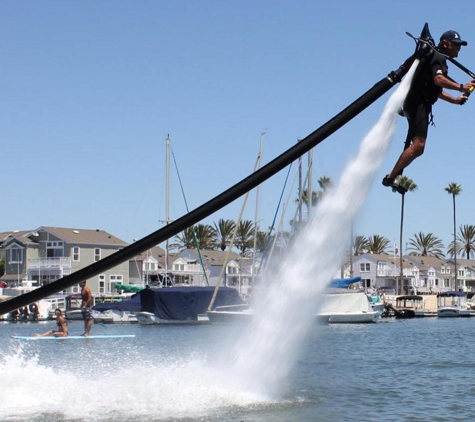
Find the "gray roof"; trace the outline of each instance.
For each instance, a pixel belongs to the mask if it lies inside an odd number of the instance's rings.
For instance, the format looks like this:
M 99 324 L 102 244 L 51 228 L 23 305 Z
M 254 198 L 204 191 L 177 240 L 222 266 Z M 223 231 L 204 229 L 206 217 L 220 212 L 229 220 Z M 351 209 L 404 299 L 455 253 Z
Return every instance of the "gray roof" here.
M 99 245 L 115 245 L 124 247 L 128 245 L 128 243 L 114 236 L 103 230 L 96 229 L 96 230 L 69 228 L 62 228 L 41 226 L 37 231 L 46 231 L 52 234 L 58 238 L 68 243 L 78 244 Z

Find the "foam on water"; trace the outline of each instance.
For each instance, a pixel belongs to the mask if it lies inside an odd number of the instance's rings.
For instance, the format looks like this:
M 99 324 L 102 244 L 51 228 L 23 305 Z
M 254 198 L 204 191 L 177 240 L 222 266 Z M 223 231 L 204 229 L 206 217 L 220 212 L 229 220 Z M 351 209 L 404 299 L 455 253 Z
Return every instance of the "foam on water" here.
M 315 316 L 318 310 L 318 296 L 339 271 L 348 247 L 352 221 L 363 204 L 395 132 L 397 113 L 408 92 L 413 75 L 418 64 L 417 60 L 402 83 L 389 99 L 379 120 L 361 143 L 357 156 L 346 167 L 336 188 L 324 198 L 313 221 L 309 223 L 294 242 L 273 278 L 264 281 L 265 288 L 257 298 L 254 307 L 256 317 L 253 321 L 253 327 L 240 342 L 235 351 L 235 371 L 248 390 L 270 392 L 276 389 L 292 368 L 302 344 L 311 327 L 315 324 Z
M 95 376 L 73 369 L 53 369 L 39 364 L 37 357 L 26 358 L 20 349 L 17 353 L 4 357 L 0 363 L 1 386 L 0 391 L 0 420 L 81 420 L 96 421 L 165 420 L 171 418 L 177 419 L 212 415 L 224 408 L 239 408 L 264 402 L 262 398 L 254 394 L 236 390 L 222 375 L 217 369 L 210 368 L 203 360 L 175 359 L 173 363 L 168 361 L 117 367 L 115 372 L 98 367 Z

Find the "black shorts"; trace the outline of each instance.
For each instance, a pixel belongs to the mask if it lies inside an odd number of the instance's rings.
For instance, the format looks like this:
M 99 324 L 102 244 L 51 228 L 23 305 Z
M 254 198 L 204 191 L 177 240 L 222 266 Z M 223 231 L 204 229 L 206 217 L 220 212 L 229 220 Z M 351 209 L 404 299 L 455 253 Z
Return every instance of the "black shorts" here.
M 82 317 L 84 321 L 88 321 L 93 319 L 92 317 L 91 308 L 87 307 L 89 308 L 82 308 L 81 311 Z
M 427 139 L 429 122 L 432 109 L 432 104 L 415 100 L 408 97 L 404 104 L 404 114 L 408 121 L 409 126 L 408 133 L 408 139 L 412 139 L 415 137 L 419 137 Z

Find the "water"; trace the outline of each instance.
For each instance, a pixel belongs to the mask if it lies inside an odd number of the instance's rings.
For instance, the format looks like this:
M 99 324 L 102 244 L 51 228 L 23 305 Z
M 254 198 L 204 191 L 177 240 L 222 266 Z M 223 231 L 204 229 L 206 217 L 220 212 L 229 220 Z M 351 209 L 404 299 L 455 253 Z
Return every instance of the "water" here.
M 471 401 L 474 393 L 472 378 L 475 318 L 448 319 L 426 318 L 400 321 L 396 320 L 368 325 L 347 325 L 313 326 L 302 345 L 302 352 L 282 385 L 279 393 L 271 397 L 260 396 L 238 389 L 223 376 L 223 370 L 231 365 L 227 344 L 249 328 L 213 325 L 188 327 L 107 326 L 103 329 L 95 324 L 93 333 L 136 334 L 136 339 L 109 340 L 26 342 L 11 339 L 11 335 L 28 335 L 47 329 L 54 324 L 0 324 L 0 351 L 0 421 L 63 422 L 83 421 L 104 422 L 154 422 L 163 421 L 258 422 L 303 421 L 327 422 L 342 421 L 466 421 L 472 419 Z M 70 331 L 79 333 L 82 323 L 73 321 Z
M 261 421 L 319 421 L 378 420 L 390 413 L 401 418 L 402 404 L 407 410 L 407 401 L 418 406 L 422 403 L 416 397 L 406 401 L 406 381 L 393 381 L 393 375 L 400 375 L 400 363 L 405 368 L 409 360 L 399 348 L 393 348 L 391 338 L 380 339 L 404 326 L 400 324 L 380 324 L 367 327 L 317 327 L 315 321 L 319 294 L 337 272 L 345 254 L 351 223 L 363 203 L 395 131 L 397 111 L 406 95 L 414 69 L 412 69 L 389 100 L 379 121 L 364 139 L 356 158 L 348 164 L 335 190 L 322 201 L 315 219 L 304 228 L 278 269 L 269 277 L 255 303 L 253 325 L 245 328 L 221 326 L 169 327 L 108 327 L 110 334 L 137 332 L 136 340 L 79 341 L 19 343 L 10 339 L 12 334 L 29 335 L 38 330 L 38 325 L 4 324 L 0 346 L 4 352 L 0 370 L 0 419 L 11 421 Z M 426 385 L 426 375 L 409 383 L 418 387 L 411 394 L 419 394 Z M 434 367 L 434 372 L 445 375 L 445 365 Z M 421 355 L 421 350 L 414 350 L 410 358 Z M 430 419 L 437 420 L 441 412 L 437 412 Z M 428 420 L 416 419 L 413 411 L 409 420 Z M 412 377 L 415 368 L 405 374 Z M 458 390 L 450 382 L 451 392 Z M 392 408 L 388 396 L 396 403 Z

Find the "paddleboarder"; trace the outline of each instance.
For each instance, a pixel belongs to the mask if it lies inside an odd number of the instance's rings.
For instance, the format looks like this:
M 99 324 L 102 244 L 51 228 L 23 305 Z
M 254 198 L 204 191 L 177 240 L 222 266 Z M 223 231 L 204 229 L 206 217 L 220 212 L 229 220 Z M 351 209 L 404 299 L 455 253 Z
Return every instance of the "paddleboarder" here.
M 437 46 L 430 59 L 420 64 L 403 106 L 403 115 L 407 118 L 409 126 L 406 140 L 405 149 L 397 161 L 392 171 L 383 178 L 382 184 L 393 188 L 401 193 L 398 180 L 405 168 L 411 164 L 413 160 L 423 154 L 425 147 L 429 124 L 433 124 L 432 106 L 439 98 L 450 103 L 462 105 L 467 101 L 468 95 L 475 86 L 475 79 L 463 84 L 457 82 L 448 76 L 447 57 L 456 58 L 462 46 L 467 46 L 467 41 L 462 40 L 458 32 L 450 30 L 443 33 Z M 462 93 L 455 97 L 447 93 L 444 88 Z
M 84 322 L 84 332 L 82 336 L 88 337 L 92 327 L 93 320 L 91 312 L 91 308 L 93 304 L 93 297 L 91 291 L 87 286 L 85 280 L 79 283 L 81 289 L 81 298 L 82 300 L 81 305 L 81 309 L 82 315 Z
M 58 337 L 67 337 L 68 335 L 68 329 L 67 322 L 63 315 L 62 316 L 62 312 L 59 308 L 55 310 L 56 320 L 56 322 L 58 327 L 58 331 L 52 330 L 50 330 L 45 333 L 41 334 L 36 334 L 37 337 L 53 336 Z

